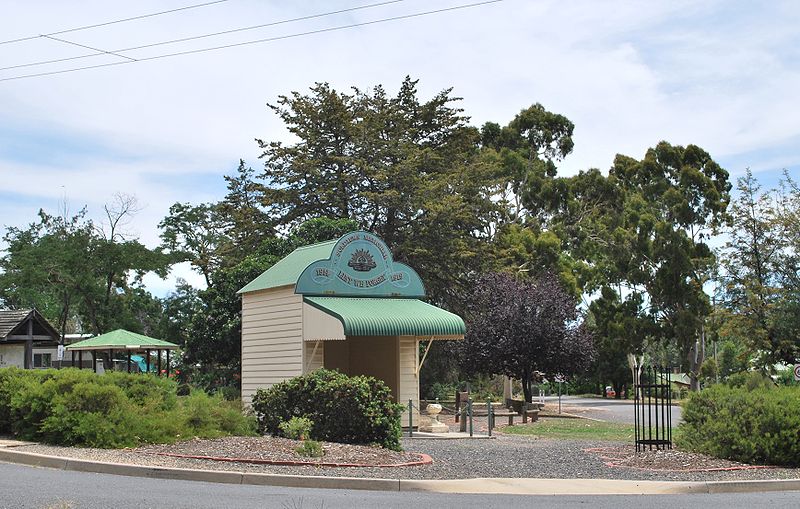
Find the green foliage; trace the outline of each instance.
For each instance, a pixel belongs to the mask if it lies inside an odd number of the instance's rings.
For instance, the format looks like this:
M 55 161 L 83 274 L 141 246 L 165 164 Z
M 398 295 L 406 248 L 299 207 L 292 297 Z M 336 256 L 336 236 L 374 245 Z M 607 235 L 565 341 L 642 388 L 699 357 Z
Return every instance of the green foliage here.
M 142 443 L 167 443 L 194 436 L 210 438 L 228 435 L 252 435 L 255 431 L 255 418 L 242 415 L 239 402 L 225 401 L 219 396 L 209 396 L 199 390 L 182 399 L 175 396 L 176 385 L 173 381 L 148 375 L 119 373 L 110 373 L 101 376 L 89 371 L 71 369 L 38 371 L 18 370 L 3 368 L 0 374 L 0 432 L 11 432 L 19 438 L 61 445 L 73 445 L 108 448 L 137 446 Z
M 128 238 L 122 227 L 137 210 L 135 197 L 117 194 L 114 202 L 105 206 L 107 220 L 97 223 L 87 219 L 85 208 L 72 217 L 51 215 L 40 209 L 38 221 L 25 228 L 8 228 L 3 238 L 7 246 L 4 256 L 0 257 L 0 302 L 11 308 L 36 308 L 64 334 L 77 322 L 97 334 L 118 328 L 151 334 L 160 326 L 162 311 L 160 302 L 141 287 L 141 277 L 152 270 L 162 277 L 166 275 L 171 259 L 158 250 L 150 250 L 135 239 Z
M 743 389 L 748 391 L 752 391 L 758 389 L 770 389 L 775 388 L 775 383 L 771 378 L 758 371 L 746 371 L 734 374 L 728 377 L 725 383 L 728 387 Z
M 305 440 L 310 434 L 313 425 L 313 421 L 306 417 L 299 417 L 295 416 L 290 419 L 279 424 L 279 428 L 282 434 L 287 438 L 298 440 Z
M 316 458 L 317 457 L 321 457 L 324 455 L 324 451 L 322 445 L 319 441 L 313 440 L 304 440 L 295 450 L 300 456 Z
M 349 377 L 336 371 L 320 369 L 311 373 L 293 378 L 266 389 L 259 389 L 253 398 L 252 405 L 261 432 L 276 435 L 281 433 L 280 425 L 294 417 L 308 417 L 313 423 L 309 437 L 318 440 L 359 444 L 376 443 L 386 448 L 399 450 L 401 430 L 400 417 L 404 407 L 393 402 L 390 389 L 382 382 L 372 377 L 360 376 Z
M 683 421 L 679 427 L 680 432 L 677 436 L 677 442 L 680 447 L 732 460 L 748 463 L 778 465 L 796 467 L 800 465 L 800 389 L 796 387 L 764 388 L 731 387 L 719 384 L 699 392 L 691 394 L 683 407 Z

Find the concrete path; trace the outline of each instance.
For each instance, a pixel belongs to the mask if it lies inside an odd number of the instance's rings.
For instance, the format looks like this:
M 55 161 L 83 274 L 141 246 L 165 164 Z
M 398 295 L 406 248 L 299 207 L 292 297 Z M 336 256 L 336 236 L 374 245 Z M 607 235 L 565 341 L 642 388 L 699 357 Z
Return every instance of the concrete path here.
M 606 421 L 630 424 L 634 424 L 634 406 L 632 401 L 601 398 L 583 398 L 572 396 L 562 396 L 562 411 L 582 416 Z M 681 421 L 681 407 L 673 405 L 671 409 L 671 416 L 673 427 Z M 548 405 L 548 409 L 557 408 L 559 398 L 551 396 L 544 399 Z M 659 421 L 663 418 L 659 414 Z

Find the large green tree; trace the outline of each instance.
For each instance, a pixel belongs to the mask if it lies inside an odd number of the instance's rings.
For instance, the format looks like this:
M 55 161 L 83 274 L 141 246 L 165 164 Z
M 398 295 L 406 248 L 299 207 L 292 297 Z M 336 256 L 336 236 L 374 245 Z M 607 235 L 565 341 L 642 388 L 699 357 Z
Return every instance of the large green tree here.
M 712 307 L 703 287 L 710 275 L 716 260 L 707 240 L 723 222 L 729 198 L 728 174 L 702 149 L 693 145 L 682 147 L 662 142 L 647 152 L 642 160 L 618 155 L 606 177 L 596 170 L 590 170 L 568 178 L 550 178 L 525 190 L 528 208 L 548 218 L 547 224 L 563 241 L 575 258 L 586 262 L 585 289 L 592 292 L 606 286 L 616 290 L 618 299 L 632 297 L 641 301 L 645 311 L 659 327 L 654 337 L 671 342 L 680 349 L 692 378 L 694 388 L 698 388 L 697 376 L 703 361 L 704 322 Z M 624 319 L 636 318 L 632 313 Z
M 359 227 L 379 234 L 392 249 L 396 258 L 415 267 L 426 283 L 429 295 L 436 301 L 457 309 L 462 301 L 456 296 L 468 287 L 469 279 L 491 259 L 485 248 L 500 206 L 493 198 L 501 173 L 492 157 L 485 156 L 480 150 L 480 135 L 456 105 L 450 90 L 444 90 L 425 102 L 418 97 L 417 82 L 406 78 L 395 96 L 391 96 L 380 86 L 366 90 L 354 89 L 348 93 L 336 91 L 327 84 L 316 84 L 306 95 L 297 92 L 281 97 L 271 107 L 298 141 L 293 143 L 259 141 L 265 163 L 263 201 L 277 228 L 286 228 L 310 218 L 323 216 L 357 221 Z
M 154 331 L 160 319 L 160 303 L 141 287 L 141 276 L 152 271 L 165 277 L 170 260 L 158 250 L 150 250 L 124 232 L 124 224 L 135 211 L 135 199 L 121 195 L 105 208 L 107 220 L 97 224 L 87 219 L 85 208 L 71 216 L 67 213 L 52 215 L 40 210 L 38 221 L 25 228 L 9 228 L 4 237 L 7 246 L 5 255 L 0 260 L 0 300 L 7 306 L 15 308 L 36 307 L 63 332 L 90 332 L 98 334 L 120 327 L 141 331 Z

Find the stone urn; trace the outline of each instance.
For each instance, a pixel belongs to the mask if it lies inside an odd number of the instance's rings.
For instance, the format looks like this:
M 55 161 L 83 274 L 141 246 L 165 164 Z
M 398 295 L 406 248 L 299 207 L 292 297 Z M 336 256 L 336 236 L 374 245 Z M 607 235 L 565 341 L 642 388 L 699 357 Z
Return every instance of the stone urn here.
M 419 431 L 423 432 L 440 433 L 444 433 L 449 432 L 449 428 L 446 424 L 442 423 L 438 420 L 438 415 L 442 410 L 442 406 L 437 403 L 429 403 L 425 410 L 429 418 L 427 423 L 419 425 Z

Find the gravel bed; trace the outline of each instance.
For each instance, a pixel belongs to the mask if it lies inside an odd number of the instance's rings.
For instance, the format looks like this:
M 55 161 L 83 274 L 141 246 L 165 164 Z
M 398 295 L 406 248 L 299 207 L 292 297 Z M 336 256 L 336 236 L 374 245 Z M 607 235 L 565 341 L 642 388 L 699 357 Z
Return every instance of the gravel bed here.
M 503 435 L 494 439 L 468 440 L 402 439 L 405 451 L 429 454 L 433 459 L 433 464 L 420 466 L 387 468 L 359 467 L 283 466 L 240 463 L 226 463 L 143 454 L 135 449 L 107 450 L 68 448 L 38 445 L 22 446 L 18 450 L 102 461 L 183 468 L 305 475 L 423 479 L 453 479 L 483 477 L 594 478 L 642 480 L 680 480 L 684 481 L 800 478 L 800 469 L 774 468 L 770 469 L 704 472 L 660 472 L 627 468 L 612 468 L 605 465 L 605 461 L 601 456 L 585 450 L 600 447 L 627 447 L 633 449 L 632 445 L 609 442 L 596 442 L 580 440 L 559 440 Z
M 313 458 L 300 456 L 296 451 L 301 442 L 284 438 L 266 436 L 262 437 L 227 437 L 210 440 L 197 439 L 171 444 L 150 445 L 138 448 L 133 451 L 144 454 L 175 454 L 252 460 L 261 461 L 265 460 L 282 462 L 291 461 L 368 465 L 392 465 L 420 461 L 420 456 L 414 453 L 393 451 L 378 447 L 321 442 L 324 453 L 323 457 Z

